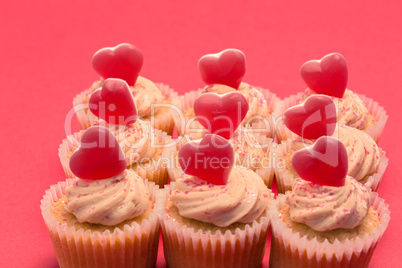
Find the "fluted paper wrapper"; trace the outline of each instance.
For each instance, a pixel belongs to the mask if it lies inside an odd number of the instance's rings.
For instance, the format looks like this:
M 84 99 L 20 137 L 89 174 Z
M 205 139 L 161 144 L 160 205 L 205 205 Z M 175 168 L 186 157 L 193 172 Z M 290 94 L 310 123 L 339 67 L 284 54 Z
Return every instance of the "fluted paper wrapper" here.
M 260 88 L 256 87 L 264 96 L 267 103 L 269 110 L 269 114 L 272 115 L 268 118 L 269 120 L 270 127 L 268 128 L 267 129 L 266 135 L 269 137 L 274 138 L 276 133 L 275 126 L 276 128 L 275 119 L 276 119 L 274 115 L 278 104 L 281 103 L 281 99 L 278 96 L 267 89 Z
M 183 136 L 186 134 L 188 134 L 191 140 L 195 140 L 200 139 L 209 132 L 193 117 L 192 118 L 186 117 L 184 115 L 188 109 L 193 109 L 193 105 L 196 98 L 201 95 L 202 89 L 197 90 L 188 92 L 180 96 L 174 100 L 172 104 L 178 108 L 177 112 L 173 113 L 174 124 L 176 128 L 178 136 Z M 190 131 L 187 129 L 191 129 Z
M 162 153 L 154 156 L 151 162 L 143 163 L 139 160 L 141 164 L 134 164 L 126 167 L 135 171 L 140 177 L 145 178 L 156 183 L 159 187 L 163 188 L 164 185 L 168 183 L 168 170 L 171 161 L 169 157 L 172 155 L 171 151 L 174 151 L 174 142 L 170 135 L 155 128 L 155 137 L 149 137 L 154 140 L 155 144 L 159 148 L 163 149 Z M 71 155 L 80 144 L 81 137 L 86 130 L 82 130 L 69 136 L 63 140 L 59 147 L 58 152 L 61 164 L 67 178 L 73 178 L 75 177 L 70 168 L 69 163 Z
M 199 139 L 209 133 L 194 117 L 190 118 L 184 116 L 184 113 L 189 109 L 193 109 L 193 105 L 196 98 L 202 94 L 203 89 L 199 89 L 195 91 L 188 92 L 176 99 L 173 103 L 175 106 L 180 108 L 181 112 L 174 113 L 173 116 L 178 135 L 183 136 L 187 134 L 193 140 Z M 264 127 L 264 132 L 267 137 L 274 137 L 275 133 L 272 123 L 271 116 L 275 109 L 276 104 L 280 102 L 280 99 L 273 93 L 266 89 L 258 87 L 254 87 L 263 94 L 268 106 L 269 110 L 269 115 L 263 119 Z
M 270 267 L 367 267 L 376 246 L 386 229 L 390 220 L 390 212 L 383 199 L 379 198 L 377 193 L 371 191 L 370 195 L 372 205 L 379 214 L 380 222 L 378 228 L 370 234 L 366 234 L 363 238 L 357 237 L 353 240 L 346 240 L 342 242 L 338 240 L 331 244 L 328 240 L 320 243 L 316 238 L 308 239 L 305 234 L 302 238 L 298 232 L 293 233 L 292 229 L 288 228 L 284 222 L 280 219 L 279 210 L 286 204 L 286 195 L 279 194 L 275 201 L 270 203 L 271 229 L 271 240 Z
M 151 122 L 152 127 L 159 129 L 166 132 L 171 135 L 174 127 L 172 101 L 178 98 L 178 94 L 174 90 L 168 86 L 161 83 L 155 83 L 156 87 L 160 90 L 162 94 L 165 98 L 165 102 L 163 103 L 163 107 L 160 107 L 158 111 L 152 116 L 148 116 L 140 119 L 146 120 Z M 90 89 L 87 89 L 76 95 L 73 100 L 73 106 L 79 123 L 82 130 L 86 129 L 91 126 L 94 122 L 100 120 L 89 110 L 88 106 L 89 96 L 94 92 Z
M 298 104 L 299 101 L 303 95 L 303 92 L 302 92 L 295 95 L 291 95 L 283 100 L 275 107 L 275 111 L 272 120 L 276 122 L 273 123 L 278 141 L 278 143 L 284 140 L 294 139 L 297 135 L 292 132 L 286 127 L 284 123 L 281 119 L 285 111 L 289 108 Z M 368 98 L 364 95 L 358 94 L 368 110 L 369 114 L 373 115 L 376 121 L 371 129 L 361 130 L 367 133 L 378 143 L 388 118 L 385 109 L 372 99 Z
M 374 116 L 376 120 L 376 121 L 372 128 L 363 131 L 367 133 L 378 143 L 385 126 L 388 119 L 388 116 L 384 108 L 380 106 L 378 102 L 376 102 L 372 99 L 365 96 L 366 95 L 359 94 L 358 95 L 362 100 L 367 108 L 370 114 Z
M 164 253 L 167 264 L 170 267 L 261 267 L 261 263 L 264 256 L 265 244 L 269 226 L 268 210 L 259 220 L 246 225 L 244 229 L 237 228 L 233 234 L 228 230 L 225 232 L 217 231 L 213 235 L 211 231 L 204 232 L 200 230 L 196 232 L 191 226 L 181 225 L 173 219 L 168 219 L 166 214 L 161 216 L 161 226 L 163 238 Z M 175 189 L 175 182 L 165 188 L 166 199 L 169 198 L 171 190 Z M 270 203 L 273 197 L 271 195 Z
M 272 188 L 273 181 L 275 172 L 274 161 L 274 155 L 276 151 L 277 144 L 273 140 L 272 138 L 268 138 L 265 134 L 265 129 L 262 129 L 260 123 L 254 123 L 256 124 L 246 126 L 246 129 L 252 133 L 258 142 L 260 147 L 262 147 L 257 150 L 263 150 L 266 154 L 269 159 L 269 163 L 267 163 L 261 167 L 254 170 L 253 171 L 259 175 L 263 179 L 264 183 L 268 188 Z M 176 144 L 172 153 L 172 166 L 168 170 L 169 180 L 174 181 L 178 178 L 183 175 L 183 171 L 180 166 L 178 159 L 178 154 L 182 146 L 188 143 L 189 141 L 186 137 L 180 136 L 182 137 L 178 137 Z M 247 164 L 247 159 L 239 159 L 240 163 L 234 163 L 248 168 Z
M 284 163 L 285 159 L 285 155 L 292 151 L 292 141 L 283 141 L 277 148 L 277 154 L 274 156 L 278 158 L 274 162 L 277 164 L 275 168 L 275 178 L 276 180 L 278 193 L 284 193 L 291 190 L 293 185 L 297 178 L 291 171 L 287 169 Z M 380 161 L 379 166 L 376 172 L 369 176 L 364 184 L 368 188 L 374 191 L 377 190 L 382 179 L 387 166 L 388 166 L 389 159 L 385 156 L 385 152 L 380 148 Z
M 50 208 L 52 203 L 63 195 L 65 187 L 74 183 L 75 179 L 67 179 L 69 180 L 51 186 L 44 195 L 40 206 L 45 223 L 50 235 L 60 268 L 67 267 L 72 268 L 79 267 L 155 267 L 158 249 L 160 226 L 159 219 L 164 209 L 164 195 L 160 193 L 157 186 L 153 183 L 147 182 L 152 200 L 155 202 L 153 210 L 147 219 L 143 219 L 141 223 L 134 222 L 129 225 L 125 225 L 123 230 L 115 228 L 113 232 L 107 230 L 102 232 L 89 230 L 80 229 L 76 230 L 75 226 L 69 226 L 65 223 L 60 223 L 51 215 Z

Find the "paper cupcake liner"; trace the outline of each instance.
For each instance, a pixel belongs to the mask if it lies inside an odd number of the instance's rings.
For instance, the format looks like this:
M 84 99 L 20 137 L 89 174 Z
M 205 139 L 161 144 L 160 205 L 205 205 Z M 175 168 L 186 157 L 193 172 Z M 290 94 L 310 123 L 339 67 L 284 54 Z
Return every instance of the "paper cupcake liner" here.
M 150 121 L 152 126 L 156 129 L 159 129 L 171 135 L 173 134 L 174 124 L 173 115 L 175 111 L 173 104 L 173 100 L 177 100 L 179 94 L 167 85 L 160 83 L 155 83 L 155 84 L 161 92 L 165 99 L 164 107 L 161 107 L 157 113 L 153 116 L 149 116 L 144 119 Z
M 303 92 L 293 95 L 286 98 L 278 104 L 275 108 L 274 116 L 272 118 L 277 138 L 279 143 L 283 140 L 293 139 L 298 136 L 290 131 L 284 124 L 282 119 L 281 119 L 286 109 L 287 109 L 297 104 L 303 94 Z M 361 130 L 367 133 L 378 143 L 388 118 L 385 109 L 372 99 L 368 98 L 364 95 L 358 94 L 358 95 L 362 100 L 368 110 L 369 114 L 373 115 L 375 117 L 376 121 L 372 128 L 364 130 Z
M 376 102 L 372 99 L 365 96 L 366 95 L 358 94 L 359 98 L 360 97 L 367 108 L 370 114 L 374 116 L 376 120 L 376 121 L 372 128 L 364 130 L 363 131 L 370 135 L 378 144 L 378 142 L 384 129 L 386 123 L 388 119 L 388 116 L 384 108 L 380 106 L 378 102 Z
M 277 152 L 274 157 L 278 158 L 274 161 L 277 164 L 275 170 L 275 178 L 276 180 L 278 193 L 284 193 L 287 191 L 293 190 L 292 189 L 293 184 L 297 178 L 291 171 L 287 169 L 284 163 L 284 155 L 292 151 L 292 141 L 283 141 L 277 148 Z M 373 191 L 377 191 L 379 185 L 382 179 L 387 166 L 389 161 L 385 154 L 386 154 L 380 147 L 380 163 L 378 168 L 376 172 L 369 176 L 364 184 L 368 188 L 369 188 Z
M 256 220 L 251 223 L 246 225 L 244 229 L 237 228 L 233 233 L 228 230 L 224 233 L 219 230 L 213 234 L 211 231 L 204 232 L 201 230 L 195 231 L 193 227 L 180 224 L 172 218 L 168 219 L 165 213 L 161 218 L 161 227 L 163 238 L 164 254 L 168 267 L 260 267 L 264 255 L 266 238 L 269 226 L 269 217 L 268 212 L 260 217 L 258 221 Z M 170 196 L 170 192 L 175 188 L 175 183 L 173 183 L 165 188 L 166 199 Z
M 195 118 L 195 117 L 191 118 L 183 116 L 188 109 L 193 109 L 193 105 L 196 98 L 202 93 L 202 89 L 197 90 L 188 92 L 180 96 L 172 102 L 180 110 L 173 114 L 174 124 L 177 130 L 178 136 L 184 136 L 186 133 L 193 140 L 199 139 L 208 134 L 208 132 Z M 191 128 L 191 132 L 188 134 L 188 128 Z
M 161 188 L 162 188 L 169 183 L 169 176 L 168 171 L 172 165 L 172 156 L 175 149 L 174 145 L 175 143 L 171 136 L 166 133 L 159 130 L 154 130 L 157 135 L 158 142 L 163 150 L 161 154 L 154 159 L 156 162 L 149 165 L 133 165 L 129 167 L 139 174 L 142 178 L 146 178 L 150 181 L 154 182 Z
M 373 191 L 377 191 L 380 183 L 382 179 L 389 162 L 389 160 L 386 156 L 386 152 L 384 151 L 380 148 L 380 163 L 377 172 L 375 173 L 370 176 L 369 177 L 364 185 L 368 188 L 372 189 Z
M 178 94 L 172 89 L 168 86 L 161 83 L 155 83 L 156 87 L 160 90 L 166 101 L 162 104 L 166 104 L 154 115 L 153 128 L 159 129 L 168 133 L 168 134 L 172 134 L 174 126 L 174 123 L 172 115 L 173 113 L 170 106 L 172 105 L 172 100 L 177 99 Z M 73 106 L 78 120 L 81 128 L 83 130 L 91 126 L 94 122 L 100 120 L 89 110 L 88 105 L 89 96 L 92 92 L 92 89 L 87 89 L 76 95 L 73 100 Z M 151 121 L 152 116 L 148 116 L 144 118 L 144 120 Z
M 269 119 L 269 123 L 270 125 L 269 130 L 267 127 L 267 131 L 266 136 L 274 138 L 276 133 L 275 128 L 275 123 L 273 115 L 274 115 L 278 104 L 281 103 L 281 99 L 274 93 L 273 93 L 267 89 L 259 88 L 261 87 L 256 87 L 264 96 L 266 101 L 269 108 L 269 112 L 271 115 Z
M 390 212 L 387 205 L 382 198 L 379 198 L 377 193 L 371 192 L 370 194 L 372 205 L 377 211 L 379 215 L 380 221 L 378 228 L 371 233 L 364 236 L 364 238 L 357 237 L 353 240 L 345 240 L 343 243 L 337 240 L 332 244 L 327 240 L 320 242 L 315 238 L 308 240 L 306 235 L 301 237 L 299 232 L 293 233 L 293 230 L 287 227 L 280 218 L 279 211 L 286 203 L 286 195 L 279 194 L 275 201 L 270 203 L 271 229 L 271 239 L 270 267 L 367 267 L 376 246 L 386 229 L 390 220 Z
M 175 145 L 172 149 L 171 154 L 172 164 L 173 165 L 168 168 L 168 173 L 169 181 L 172 182 L 176 181 L 176 179 L 183 175 L 183 171 L 180 166 L 178 159 L 178 153 L 181 147 L 187 143 L 188 141 L 183 137 L 177 137 Z
M 149 138 L 154 140 L 150 142 L 159 149 L 163 149 L 161 153 L 156 153 L 152 159 L 152 161 L 143 162 L 139 160 L 139 164 L 134 164 L 127 167 L 128 169 L 132 169 L 142 177 L 154 182 L 160 187 L 163 188 L 164 184 L 168 184 L 168 172 L 170 157 L 174 141 L 172 140 L 171 136 L 161 130 L 155 129 L 155 136 Z M 63 140 L 59 147 L 58 152 L 61 164 L 67 178 L 73 178 L 75 177 L 70 168 L 69 163 L 70 156 L 79 145 L 82 136 L 85 130 L 81 130 L 81 131 L 68 136 L 67 138 Z
M 297 102 L 301 97 L 303 94 L 302 92 L 288 97 L 287 97 L 278 103 L 276 104 L 274 112 L 272 118 L 273 125 L 275 130 L 276 136 L 278 143 L 279 143 L 283 140 L 288 140 L 287 135 L 289 131 L 284 124 L 282 118 L 285 111 L 287 109 L 297 104 Z
M 71 170 L 69 166 L 69 160 L 71 156 L 71 155 L 75 150 L 75 149 L 79 147 L 81 138 L 83 134 L 86 131 L 82 130 L 78 132 L 68 136 L 67 138 L 62 140 L 62 142 L 59 146 L 58 153 L 61 164 L 64 172 L 65 172 L 66 178 L 73 178 L 75 177 Z
M 86 89 L 75 96 L 73 100 L 73 107 L 79 123 L 82 130 L 86 129 L 92 125 L 94 121 L 97 121 L 97 117 L 89 110 L 88 105 L 89 98 L 87 97 L 92 93 L 92 89 Z
M 108 230 L 102 232 L 82 229 L 77 229 L 73 226 L 69 226 L 65 223 L 60 223 L 51 215 L 50 208 L 52 203 L 63 195 L 65 187 L 74 183 L 75 179 L 67 179 L 69 180 L 51 186 L 44 195 L 40 206 L 43 217 L 51 238 L 58 262 L 61 267 L 151 267 L 155 267 L 158 249 L 160 228 L 159 219 L 164 210 L 164 195 L 160 193 L 157 186 L 153 183 L 147 182 L 151 197 L 155 202 L 153 210 L 147 219 L 143 219 L 141 223 L 134 222 L 129 225 L 125 225 L 123 230 L 116 227 L 112 233 Z
M 261 167 L 253 171 L 263 179 L 264 183 L 268 188 L 272 188 L 273 181 L 275 172 L 274 163 L 274 153 L 276 149 L 277 144 L 270 138 L 264 135 L 264 128 L 260 134 L 260 123 L 254 123 L 256 124 L 245 126 L 254 135 L 258 142 L 261 150 L 262 150 L 267 154 L 264 156 L 269 158 L 269 162 L 265 164 Z M 179 137 L 176 141 L 175 146 L 171 153 L 172 163 L 173 164 L 168 170 L 168 174 L 170 181 L 174 181 L 178 178 L 183 175 L 183 171 L 180 166 L 178 160 L 178 153 L 181 147 L 189 142 L 188 137 Z M 247 164 L 247 159 L 242 158 L 240 163 L 236 163 L 236 165 L 240 165 L 249 168 Z

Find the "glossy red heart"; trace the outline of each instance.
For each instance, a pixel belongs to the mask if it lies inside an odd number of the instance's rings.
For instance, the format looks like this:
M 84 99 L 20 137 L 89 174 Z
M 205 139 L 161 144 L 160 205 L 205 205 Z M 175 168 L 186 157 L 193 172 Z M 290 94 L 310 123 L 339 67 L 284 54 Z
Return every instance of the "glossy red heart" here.
M 231 137 L 246 115 L 248 111 L 249 107 L 247 100 L 240 92 L 231 92 L 222 95 L 211 93 L 205 93 L 196 98 L 194 105 L 194 112 L 199 123 L 211 133 L 213 134 L 217 134 L 227 139 Z
M 342 142 L 332 137 L 325 136 L 319 138 L 312 147 L 307 147 L 296 152 L 292 159 L 293 168 L 302 179 L 309 181 L 315 184 L 333 186 L 344 186 L 345 180 L 348 170 L 348 157 L 346 149 Z
M 121 79 L 109 78 L 104 81 L 102 88 L 95 91 L 92 94 L 89 101 L 89 107 L 92 113 L 98 117 L 103 119 L 109 123 L 114 124 L 125 125 L 133 123 L 137 120 L 137 111 L 133 96 L 127 83 Z
M 239 50 L 235 49 L 226 49 L 219 53 L 215 54 L 207 54 L 200 58 L 198 65 L 202 80 L 207 84 L 222 84 L 238 89 L 246 70 L 245 56 L 243 52 Z
M 312 60 L 307 62 L 303 64 L 301 68 L 300 73 L 307 86 L 314 91 L 319 94 L 323 94 L 339 98 L 342 98 L 347 86 L 348 74 L 347 66 L 346 62 L 344 58 L 341 54 L 337 53 L 332 53 L 325 56 L 320 60 Z
M 125 170 L 127 165 L 126 158 L 115 137 L 109 130 L 100 126 L 95 127 L 91 127 L 86 130 L 82 136 L 80 146 L 71 156 L 69 165 L 73 174 L 79 178 L 83 179 L 96 180 L 110 178 L 119 174 Z
M 180 150 L 178 155 L 180 166 L 186 174 L 195 176 L 208 182 L 217 185 L 225 185 L 228 179 L 234 163 L 234 158 L 233 147 L 226 139 L 214 134 L 208 134 L 200 141 L 192 141 L 184 145 Z
M 106 47 L 99 50 L 93 55 L 92 62 L 93 67 L 97 73 L 105 79 L 110 78 L 119 78 L 125 80 L 130 86 L 134 86 L 137 79 L 143 63 L 143 55 L 141 51 L 134 46 L 125 42 L 114 47 Z
M 310 139 L 316 139 L 322 136 L 331 136 L 335 131 L 337 119 L 336 107 L 332 99 L 325 95 L 310 95 L 302 104 L 294 106 L 286 110 L 284 114 L 284 123 L 290 130 L 303 138 Z

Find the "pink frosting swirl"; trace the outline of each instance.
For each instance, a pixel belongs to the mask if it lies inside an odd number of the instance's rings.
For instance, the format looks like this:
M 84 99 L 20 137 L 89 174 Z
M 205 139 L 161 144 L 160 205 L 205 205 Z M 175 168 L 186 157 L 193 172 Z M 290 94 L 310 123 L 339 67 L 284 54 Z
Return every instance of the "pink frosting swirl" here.
M 371 175 L 377 171 L 380 164 L 381 158 L 380 150 L 377 144 L 367 133 L 355 128 L 338 124 L 332 136 L 333 137 L 338 139 L 345 145 L 348 156 L 348 175 L 359 181 L 364 180 L 367 176 Z M 303 139 L 303 143 L 300 137 L 296 137 L 298 138 L 292 142 L 292 148 L 294 152 L 299 150 L 306 146 L 312 145 L 314 141 L 313 140 Z
M 143 118 L 151 115 L 152 110 L 151 104 L 158 104 L 163 103 L 164 99 L 163 95 L 153 82 L 143 77 L 139 76 L 134 86 L 130 86 L 134 99 L 137 108 L 138 116 Z M 93 83 L 91 87 L 91 92 L 99 88 L 103 85 L 104 80 L 103 79 Z M 155 109 L 155 113 L 158 111 Z
M 293 221 L 305 224 L 313 229 L 317 231 L 327 231 L 339 228 L 352 229 L 359 225 L 367 214 L 370 207 L 370 195 L 366 187 L 350 177 L 347 177 L 344 186 L 339 187 L 323 186 L 299 179 L 294 183 L 292 192 L 287 193 L 287 202 L 289 206 L 290 217 Z
M 368 111 L 363 102 L 359 97 L 359 96 L 350 90 L 346 89 L 344 94 L 342 98 L 331 97 L 334 101 L 337 108 L 338 122 L 339 124 L 343 124 L 354 128 L 361 129 L 365 129 L 366 125 L 368 121 Z M 301 98 L 300 102 L 303 102 L 307 97 L 311 95 L 316 94 L 313 90 L 307 89 Z
M 155 146 L 152 146 L 152 142 L 151 137 L 155 137 L 155 129 L 153 129 L 148 121 L 137 119 L 136 123 L 125 125 L 116 125 L 108 124 L 103 120 L 94 123 L 94 125 L 100 125 L 104 126 L 110 130 L 115 136 L 126 157 L 127 163 L 128 166 L 136 163 L 142 160 L 144 161 L 153 157 L 156 152 Z
M 333 137 L 338 138 L 345 146 L 347 151 L 348 157 L 348 175 L 359 181 L 363 180 L 365 177 L 374 173 L 377 171 L 380 163 L 380 150 L 376 142 L 366 133 L 358 129 L 350 127 L 343 125 L 338 125 L 337 129 L 333 135 Z
M 85 222 L 110 226 L 118 224 L 126 220 L 131 219 L 144 213 L 149 206 L 150 198 L 149 190 L 142 178 L 132 171 L 128 170 L 117 176 L 102 180 L 88 180 L 78 179 L 75 184 L 65 188 L 67 202 L 65 205 L 65 209 L 76 217 L 79 222 Z
M 268 105 L 263 94 L 257 89 L 253 87 L 246 83 L 242 82 L 239 87 L 237 91 L 242 94 L 247 100 L 249 105 L 249 110 L 242 122 L 242 125 L 246 124 L 250 124 L 257 121 L 261 120 L 261 117 L 268 117 L 269 111 Z M 206 86 L 201 93 L 210 92 L 220 94 L 224 94 L 230 92 L 236 91 L 237 90 L 233 88 L 222 84 L 214 84 Z
M 183 176 L 176 180 L 176 189 L 172 191 L 170 199 L 178 209 L 180 215 L 184 217 L 210 223 L 220 227 L 226 227 L 236 222 L 243 223 L 250 223 L 257 219 L 266 209 L 268 205 L 270 193 L 260 177 L 252 171 L 244 168 L 234 167 L 226 185 L 214 185 L 207 182 L 196 177 L 184 174 Z

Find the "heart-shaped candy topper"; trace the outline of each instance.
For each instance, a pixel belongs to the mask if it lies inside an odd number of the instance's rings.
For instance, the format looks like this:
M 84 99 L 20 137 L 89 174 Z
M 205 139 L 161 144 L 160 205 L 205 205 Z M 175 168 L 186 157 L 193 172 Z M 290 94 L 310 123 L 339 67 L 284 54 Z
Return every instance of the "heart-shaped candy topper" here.
M 214 93 L 204 93 L 197 98 L 194 103 L 194 112 L 200 124 L 213 134 L 217 134 L 227 139 L 231 137 L 246 115 L 248 111 L 249 107 L 247 100 L 240 92 L 231 92 L 221 95 Z
M 202 80 L 207 84 L 222 84 L 238 89 L 246 70 L 245 56 L 243 52 L 237 49 L 226 49 L 219 53 L 215 54 L 207 54 L 200 58 L 198 65 Z
M 178 156 L 180 165 L 184 172 L 187 174 L 195 176 L 208 182 L 217 185 L 225 185 L 228 179 L 234 163 L 234 154 L 232 145 L 225 139 L 215 134 L 208 134 L 200 141 L 193 141 L 186 144 L 180 149 Z
M 309 181 L 315 184 L 333 186 L 339 187 L 344 185 L 346 176 L 348 171 L 348 157 L 346 149 L 342 142 L 332 137 L 326 136 L 319 138 L 312 147 L 307 147 L 296 152 L 292 159 L 293 168 L 302 179 Z
M 115 137 L 109 130 L 100 126 L 95 127 L 91 127 L 86 130 L 82 136 L 80 146 L 71 156 L 69 165 L 73 174 L 79 178 L 83 179 L 96 180 L 110 178 L 119 174 L 125 170 L 127 165 L 126 158 Z
M 116 47 L 106 47 L 99 50 L 93 55 L 92 62 L 93 67 L 97 73 L 105 79 L 110 78 L 119 78 L 125 80 L 130 86 L 134 86 L 137 79 L 143 63 L 143 55 L 141 51 L 132 45 L 127 43 L 117 45 Z
M 336 107 L 333 101 L 330 97 L 323 95 L 310 95 L 302 104 L 294 106 L 286 110 L 284 114 L 284 123 L 290 130 L 303 138 L 310 139 L 316 139 L 322 136 L 331 136 L 335 130 L 337 120 Z
M 137 111 L 133 96 L 128 85 L 124 80 L 114 78 L 106 79 L 101 89 L 94 91 L 91 96 L 89 102 L 89 107 L 92 113 L 98 117 L 103 119 L 109 123 L 114 124 L 125 125 L 133 123 L 137 120 Z
M 312 60 L 307 62 L 303 64 L 301 68 L 300 73 L 307 86 L 314 91 L 319 94 L 323 94 L 339 98 L 342 98 L 347 86 L 348 74 L 347 66 L 346 62 L 344 58 L 341 54 L 337 53 L 332 53 L 325 56 L 320 60 Z

